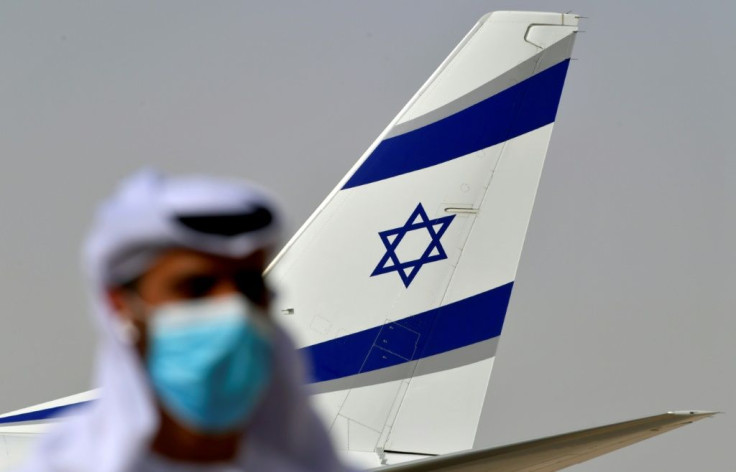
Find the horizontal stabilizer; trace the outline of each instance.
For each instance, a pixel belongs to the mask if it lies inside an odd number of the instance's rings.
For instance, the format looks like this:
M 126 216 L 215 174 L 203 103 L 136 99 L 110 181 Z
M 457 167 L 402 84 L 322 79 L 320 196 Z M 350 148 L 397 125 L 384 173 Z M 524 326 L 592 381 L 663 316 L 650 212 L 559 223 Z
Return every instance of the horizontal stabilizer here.
M 673 412 L 564 434 L 511 445 L 480 450 L 467 451 L 381 468 L 381 472 L 491 472 L 495 471 L 514 472 L 553 472 L 588 460 L 705 418 L 713 416 L 715 412 L 688 411 L 684 412 Z

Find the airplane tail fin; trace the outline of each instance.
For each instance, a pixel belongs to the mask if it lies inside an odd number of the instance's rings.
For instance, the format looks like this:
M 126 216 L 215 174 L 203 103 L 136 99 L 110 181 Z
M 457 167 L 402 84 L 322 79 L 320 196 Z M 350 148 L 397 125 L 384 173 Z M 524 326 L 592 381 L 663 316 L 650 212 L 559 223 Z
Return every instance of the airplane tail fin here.
M 482 18 L 376 140 L 286 246 L 268 270 L 268 278 L 283 291 L 277 302 L 281 321 L 311 358 L 315 398 L 342 449 L 365 452 L 388 451 L 435 454 L 470 448 L 473 442 L 514 280 L 577 29 L 577 16 L 566 13 L 496 12 Z

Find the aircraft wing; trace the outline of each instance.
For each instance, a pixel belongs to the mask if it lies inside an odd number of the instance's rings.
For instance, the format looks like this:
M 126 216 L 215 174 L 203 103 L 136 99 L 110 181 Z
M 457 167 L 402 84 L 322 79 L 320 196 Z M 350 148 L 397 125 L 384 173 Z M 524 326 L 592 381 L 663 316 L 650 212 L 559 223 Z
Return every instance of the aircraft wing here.
M 492 472 L 498 471 L 509 472 L 553 472 L 585 461 L 716 414 L 715 412 L 686 411 L 688 412 L 672 412 L 633 420 L 500 447 L 456 453 L 380 468 L 382 472 Z

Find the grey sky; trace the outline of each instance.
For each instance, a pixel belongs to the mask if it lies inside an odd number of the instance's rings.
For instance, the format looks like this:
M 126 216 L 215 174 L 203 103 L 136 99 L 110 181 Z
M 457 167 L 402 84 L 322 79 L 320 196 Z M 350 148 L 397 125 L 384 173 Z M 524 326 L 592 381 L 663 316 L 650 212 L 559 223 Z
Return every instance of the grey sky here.
M 577 471 L 662 470 L 733 470 L 736 433 L 736 317 L 736 254 L 734 132 L 734 3 L 632 2 L 533 1 L 215 2 L 188 1 L 64 2 L 23 2 L 15 0 L 0 4 L 0 153 L 3 165 L 0 175 L 0 311 L 0 412 L 88 389 L 94 344 L 78 261 L 79 247 L 95 205 L 123 175 L 145 164 L 177 172 L 195 171 L 249 177 L 280 193 L 296 229 L 483 12 L 502 9 L 572 10 L 587 16 L 577 43 L 539 192 L 481 425 L 480 439 L 483 444 L 500 444 L 676 409 L 725 409 L 728 413 L 576 467 Z

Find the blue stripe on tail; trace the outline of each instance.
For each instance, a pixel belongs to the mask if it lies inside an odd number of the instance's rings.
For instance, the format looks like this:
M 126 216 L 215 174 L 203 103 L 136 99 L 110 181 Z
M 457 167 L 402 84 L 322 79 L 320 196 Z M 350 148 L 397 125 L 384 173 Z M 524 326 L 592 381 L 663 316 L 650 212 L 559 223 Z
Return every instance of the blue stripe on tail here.
M 381 326 L 376 327 L 306 347 L 302 349 L 310 358 L 313 367 L 312 382 L 323 382 L 383 368 L 427 357 L 463 347 L 500 336 L 513 285 L 509 283 L 486 292 Z
M 348 189 L 433 166 L 503 142 L 554 122 L 569 62 L 567 59 L 501 92 L 452 115 L 418 129 L 382 141 L 350 178 L 342 189 Z

